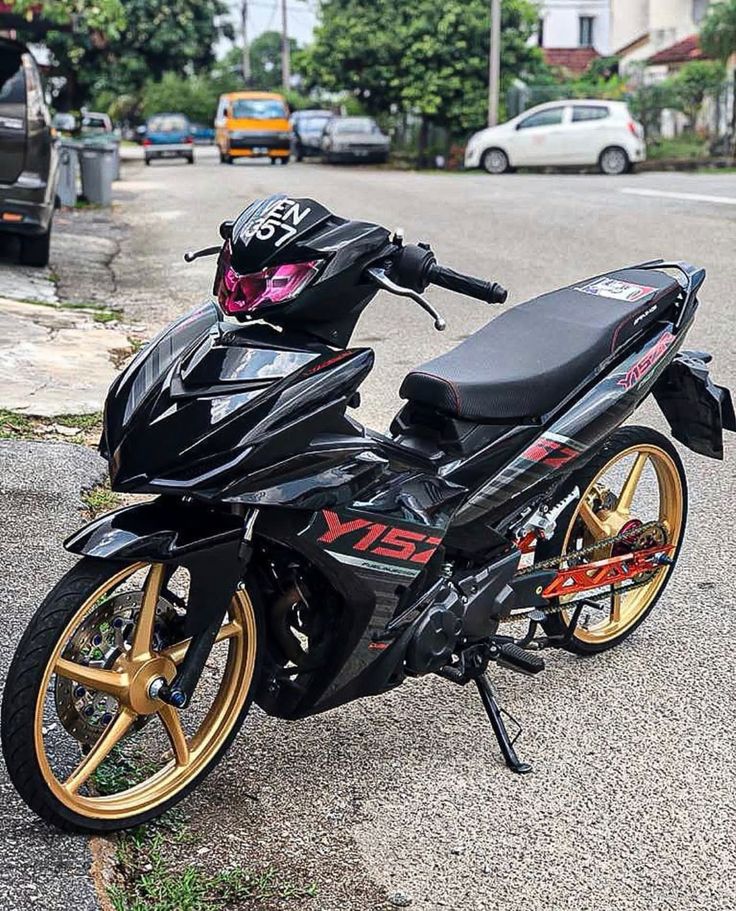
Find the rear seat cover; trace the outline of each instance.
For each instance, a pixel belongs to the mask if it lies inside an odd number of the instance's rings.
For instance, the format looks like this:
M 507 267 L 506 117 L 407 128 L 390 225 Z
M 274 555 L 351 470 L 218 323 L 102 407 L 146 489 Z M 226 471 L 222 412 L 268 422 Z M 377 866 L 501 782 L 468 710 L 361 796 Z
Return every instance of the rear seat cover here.
M 563 289 L 541 295 L 504 312 L 452 350 L 416 368 L 405 377 L 399 393 L 402 397 L 468 420 L 504 420 L 537 417 L 549 412 L 593 371 L 638 332 L 655 322 L 672 306 L 681 288 L 677 280 L 657 270 L 626 269 L 576 283 Z

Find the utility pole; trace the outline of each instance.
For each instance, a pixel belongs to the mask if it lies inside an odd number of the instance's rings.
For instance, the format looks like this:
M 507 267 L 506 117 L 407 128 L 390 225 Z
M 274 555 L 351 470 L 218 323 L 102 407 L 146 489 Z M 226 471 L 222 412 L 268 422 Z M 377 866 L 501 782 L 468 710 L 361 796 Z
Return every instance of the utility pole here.
M 282 41 L 281 45 L 282 67 L 282 85 L 285 90 L 290 89 L 290 48 L 287 25 L 287 0 L 281 0 L 282 20 Z
M 241 24 L 242 46 L 242 73 L 245 86 L 249 85 L 251 78 L 250 51 L 248 41 L 247 27 L 248 7 L 248 0 L 241 0 Z
M 489 69 L 488 126 L 497 126 L 498 120 L 500 78 L 501 24 L 501 0 L 491 0 L 491 17 L 490 40 Z

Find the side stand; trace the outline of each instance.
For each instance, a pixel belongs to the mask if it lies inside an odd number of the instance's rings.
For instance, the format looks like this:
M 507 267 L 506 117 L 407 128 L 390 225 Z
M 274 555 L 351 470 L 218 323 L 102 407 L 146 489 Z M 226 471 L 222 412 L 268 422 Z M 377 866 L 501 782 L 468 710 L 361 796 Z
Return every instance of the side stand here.
M 474 678 L 482 701 L 507 766 L 516 773 L 525 774 L 532 771 L 532 766 L 520 760 L 514 748 L 514 742 L 510 737 L 503 718 L 502 712 L 496 700 L 490 683 L 484 674 Z

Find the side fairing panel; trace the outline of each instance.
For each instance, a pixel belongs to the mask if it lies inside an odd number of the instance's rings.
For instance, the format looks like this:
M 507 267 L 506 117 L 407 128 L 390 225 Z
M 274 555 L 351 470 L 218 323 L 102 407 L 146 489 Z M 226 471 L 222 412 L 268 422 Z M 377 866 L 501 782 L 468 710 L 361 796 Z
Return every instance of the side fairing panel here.
M 471 495 L 455 516 L 452 527 L 460 529 L 480 520 L 499 522 L 514 511 L 530 494 L 564 476 L 565 471 L 575 469 L 600 442 L 629 416 L 651 391 L 653 385 L 675 355 L 684 337 L 673 333 L 673 326 L 669 324 L 612 370 L 532 441 L 524 450 Z
M 292 711 L 296 715 L 326 710 L 364 694 L 383 691 L 403 680 L 401 649 L 386 641 L 386 626 L 412 604 L 417 592 L 438 574 L 442 543 L 454 511 L 465 490 L 428 474 L 399 472 L 372 485 L 350 505 L 336 509 L 324 509 L 305 515 L 300 527 L 283 521 L 283 513 L 264 511 L 257 532 L 305 556 L 330 583 L 342 599 L 348 620 L 335 645 L 331 672 L 324 674 L 306 702 Z M 401 488 L 411 490 L 409 507 L 395 494 Z M 408 617 L 405 626 L 415 617 Z

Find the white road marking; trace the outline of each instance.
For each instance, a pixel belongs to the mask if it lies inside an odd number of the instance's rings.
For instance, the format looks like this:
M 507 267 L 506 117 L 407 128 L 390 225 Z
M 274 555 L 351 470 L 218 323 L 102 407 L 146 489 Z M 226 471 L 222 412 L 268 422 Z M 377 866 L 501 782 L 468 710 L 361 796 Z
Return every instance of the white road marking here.
M 736 197 L 719 196 L 713 195 L 679 192 L 652 190 L 654 189 L 632 188 L 624 188 L 619 191 L 624 194 L 651 197 L 667 198 L 688 201 L 707 202 L 726 205 L 736 205 Z

